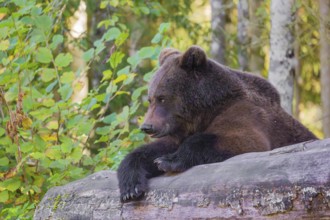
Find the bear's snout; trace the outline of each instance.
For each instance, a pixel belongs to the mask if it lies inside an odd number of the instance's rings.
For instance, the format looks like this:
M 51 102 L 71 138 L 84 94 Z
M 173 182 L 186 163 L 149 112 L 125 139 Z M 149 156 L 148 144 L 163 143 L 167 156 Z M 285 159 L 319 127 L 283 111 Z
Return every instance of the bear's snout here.
M 148 124 L 144 123 L 140 128 L 142 131 L 148 134 L 152 134 L 155 133 L 155 130 L 154 130 L 152 125 L 150 124 Z

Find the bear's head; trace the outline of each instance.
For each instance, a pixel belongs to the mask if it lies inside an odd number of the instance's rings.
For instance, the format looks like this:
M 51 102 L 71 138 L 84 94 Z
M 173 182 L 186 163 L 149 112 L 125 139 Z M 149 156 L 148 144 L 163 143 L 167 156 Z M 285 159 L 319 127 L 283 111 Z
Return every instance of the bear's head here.
M 165 136 L 172 136 L 182 139 L 194 133 L 205 129 L 206 124 L 211 120 L 214 113 L 225 99 L 232 95 L 235 90 L 235 82 L 231 79 L 230 75 L 226 74 L 215 62 L 208 59 L 204 50 L 197 46 L 192 46 L 186 52 L 182 53 L 174 49 L 169 48 L 162 51 L 159 57 L 159 68 L 151 80 L 148 91 L 148 100 L 150 104 L 147 112 L 145 116 L 145 120 L 141 128 L 145 132 L 149 134 L 153 137 L 159 138 Z

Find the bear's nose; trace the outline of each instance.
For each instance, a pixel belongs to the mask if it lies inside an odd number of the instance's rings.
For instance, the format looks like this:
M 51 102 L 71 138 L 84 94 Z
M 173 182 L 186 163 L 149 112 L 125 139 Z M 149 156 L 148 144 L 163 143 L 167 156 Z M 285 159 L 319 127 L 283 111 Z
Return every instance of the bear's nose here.
M 154 133 L 153 132 L 153 126 L 150 124 L 142 124 L 142 126 L 140 128 L 142 131 L 148 134 Z

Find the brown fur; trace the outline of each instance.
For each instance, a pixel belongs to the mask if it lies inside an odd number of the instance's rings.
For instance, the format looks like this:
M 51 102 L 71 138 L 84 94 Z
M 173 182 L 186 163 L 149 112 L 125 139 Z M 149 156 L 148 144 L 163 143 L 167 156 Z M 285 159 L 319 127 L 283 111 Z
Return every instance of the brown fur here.
M 125 158 L 119 168 L 118 173 L 122 202 L 140 198 L 147 189 L 147 179 L 169 171 L 183 171 L 195 165 L 222 161 L 230 157 L 247 152 L 267 151 L 278 147 L 315 139 L 314 135 L 300 123 L 288 114 L 281 108 L 279 94 L 271 84 L 262 78 L 225 67 L 207 58 L 205 52 L 197 46 L 192 46 L 183 54 L 173 49 L 165 49 L 160 56 L 160 67 L 150 83 L 148 94 L 150 105 L 146 114 L 144 124 L 140 127 L 145 132 L 159 139 L 137 149 Z

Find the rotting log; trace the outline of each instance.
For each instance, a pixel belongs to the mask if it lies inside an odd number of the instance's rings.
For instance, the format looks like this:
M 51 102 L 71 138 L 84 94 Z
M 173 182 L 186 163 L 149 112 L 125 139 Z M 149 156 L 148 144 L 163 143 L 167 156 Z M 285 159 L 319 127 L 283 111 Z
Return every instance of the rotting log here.
M 306 142 L 273 150 L 268 152 L 250 153 L 237 156 L 220 163 L 196 166 L 180 174 L 166 175 L 151 179 L 149 183 L 150 189 L 144 200 L 120 204 L 118 184 L 115 171 L 102 171 L 63 186 L 53 188 L 48 191 L 36 209 L 34 219 L 118 219 L 253 219 L 330 219 L 330 139 L 325 140 Z

